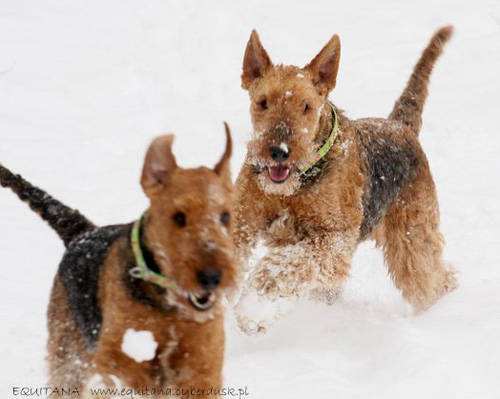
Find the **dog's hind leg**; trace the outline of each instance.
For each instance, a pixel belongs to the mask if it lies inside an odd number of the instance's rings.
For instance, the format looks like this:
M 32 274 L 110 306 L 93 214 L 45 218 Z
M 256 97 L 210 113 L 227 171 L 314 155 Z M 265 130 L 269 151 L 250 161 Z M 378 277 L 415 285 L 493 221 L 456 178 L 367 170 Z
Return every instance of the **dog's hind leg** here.
M 49 386 L 67 389 L 71 389 L 78 388 L 81 393 L 83 388 L 83 384 L 87 370 L 90 366 L 90 354 L 85 341 L 72 314 L 68 304 L 65 289 L 58 277 L 56 277 L 52 291 L 48 312 L 48 321 L 49 337 L 47 345 L 48 355 L 47 357 L 49 369 Z
M 445 293 L 456 288 L 457 283 L 453 270 L 446 266 L 442 259 L 442 251 L 445 240 L 439 230 L 439 208 L 434 184 L 428 170 L 424 170 L 414 183 L 406 187 L 397 200 L 390 206 L 382 224 L 374 234 L 377 245 L 383 247 L 386 264 L 390 275 L 395 284 L 402 292 L 403 297 L 418 310 L 424 310 L 429 307 Z

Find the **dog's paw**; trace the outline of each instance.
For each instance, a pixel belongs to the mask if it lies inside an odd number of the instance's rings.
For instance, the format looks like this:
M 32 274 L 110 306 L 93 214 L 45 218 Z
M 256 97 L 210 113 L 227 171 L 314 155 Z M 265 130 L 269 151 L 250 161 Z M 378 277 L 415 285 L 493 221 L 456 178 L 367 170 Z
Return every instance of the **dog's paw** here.
M 267 332 L 270 327 L 280 318 L 290 312 L 293 308 L 295 301 L 284 298 L 272 300 L 261 296 L 253 289 L 248 289 L 242 296 L 238 304 L 234 309 L 235 315 L 239 328 L 248 335 L 263 333 Z
M 444 283 L 444 288 L 446 292 L 450 292 L 455 290 L 459 285 L 458 279 L 459 277 L 459 272 L 450 265 L 447 265 L 447 270 L 445 274 Z
M 269 326 L 265 321 L 256 322 L 252 320 L 245 316 L 237 315 L 236 318 L 239 327 L 246 335 L 262 334 L 266 333 Z
M 297 294 L 296 289 L 293 284 L 288 284 L 286 279 L 282 278 L 284 273 L 272 274 L 268 268 L 262 268 L 254 273 L 249 284 L 257 291 L 259 295 L 264 296 L 272 301 L 273 301 L 281 297 L 289 297 Z

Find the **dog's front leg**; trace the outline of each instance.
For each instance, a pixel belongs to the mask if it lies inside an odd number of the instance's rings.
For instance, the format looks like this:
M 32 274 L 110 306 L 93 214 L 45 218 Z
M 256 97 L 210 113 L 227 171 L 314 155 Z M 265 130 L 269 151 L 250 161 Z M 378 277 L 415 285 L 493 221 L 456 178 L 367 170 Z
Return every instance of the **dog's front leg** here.
M 238 323 L 241 329 L 248 333 L 265 332 L 273 323 L 293 309 L 294 305 L 299 298 L 309 295 L 314 299 L 331 304 L 337 299 L 341 292 L 342 284 L 349 274 L 350 264 L 357 240 L 356 230 L 351 233 L 344 231 L 325 234 L 321 240 L 311 241 L 305 240 L 293 245 L 272 248 L 268 254 L 261 260 L 251 274 L 243 295 L 235 310 Z
M 236 183 L 236 187 L 233 237 L 236 249 L 236 255 L 239 268 L 238 279 L 238 289 L 227 295 L 228 300 L 231 306 L 235 306 L 239 299 L 244 288 L 244 282 L 247 278 L 247 273 L 249 270 L 249 259 L 264 229 L 266 220 L 263 214 L 253 201 L 248 201 L 248 190 L 249 179 L 245 175 L 245 169 L 244 168 Z
M 353 254 L 357 245 L 358 239 L 358 233 L 356 228 L 351 231 L 334 232 L 321 252 L 321 258 L 319 264 L 319 269 L 317 279 L 317 283 L 310 293 L 311 298 L 328 304 L 332 304 L 338 299 L 342 292 L 343 284 L 349 275 Z
M 282 247 L 272 248 L 267 255 L 263 257 L 251 274 L 250 279 L 250 284 L 257 291 L 259 295 L 266 297 L 271 300 L 275 300 L 279 298 L 300 297 L 307 293 L 312 282 L 316 280 L 320 269 L 318 248 L 312 245 L 308 242 L 302 242 Z
M 248 260 L 257 243 L 265 224 L 265 219 L 259 208 L 255 206 L 254 202 L 248 200 L 247 178 L 240 175 L 236 183 L 236 193 L 234 207 L 235 211 L 233 237 L 236 248 L 236 254 L 241 268 L 246 272 L 248 268 Z
M 340 231 L 324 229 L 320 234 L 317 230 L 315 239 L 309 240 L 305 239 L 295 244 L 272 248 L 268 254 L 260 261 L 250 278 L 250 284 L 256 289 L 259 294 L 272 300 L 285 297 L 302 297 L 311 292 L 315 297 L 323 291 L 325 300 L 329 302 L 328 298 L 334 296 L 343 282 L 348 277 L 352 258 L 357 243 L 358 233 L 354 227 L 352 231 L 344 229 Z
M 248 334 L 266 331 L 277 320 L 292 310 L 297 300 L 303 295 L 308 292 L 311 285 L 315 281 L 319 271 L 319 263 L 317 259 L 317 249 L 310 242 L 304 241 L 293 245 L 272 248 L 269 253 L 262 258 L 251 274 L 238 304 L 235 309 L 236 318 L 241 329 Z
M 164 352 L 160 357 L 161 366 L 166 372 L 166 384 L 182 394 L 178 397 L 186 398 L 209 399 L 218 398 L 217 392 L 222 388 L 223 381 L 222 372 L 224 357 L 224 345 L 225 339 L 223 315 L 221 310 L 213 314 L 207 321 L 200 323 L 190 321 L 173 324 L 171 329 L 172 341 L 167 344 Z

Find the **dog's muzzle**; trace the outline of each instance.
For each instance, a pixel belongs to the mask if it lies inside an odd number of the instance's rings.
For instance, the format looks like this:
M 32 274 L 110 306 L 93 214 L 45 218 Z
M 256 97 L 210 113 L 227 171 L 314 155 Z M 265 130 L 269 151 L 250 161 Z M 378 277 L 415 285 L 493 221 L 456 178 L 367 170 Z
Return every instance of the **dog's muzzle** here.
M 216 301 L 217 297 L 215 293 L 211 292 L 207 292 L 203 294 L 190 293 L 188 297 L 188 301 L 192 307 L 199 311 L 206 311 L 212 308 Z
M 290 174 L 291 168 L 283 163 L 290 157 L 291 151 L 285 144 L 281 144 L 279 147 L 275 146 L 270 147 L 269 152 L 271 159 L 279 164 L 277 166 L 268 166 L 269 176 L 272 181 L 276 183 L 282 183 L 287 180 Z

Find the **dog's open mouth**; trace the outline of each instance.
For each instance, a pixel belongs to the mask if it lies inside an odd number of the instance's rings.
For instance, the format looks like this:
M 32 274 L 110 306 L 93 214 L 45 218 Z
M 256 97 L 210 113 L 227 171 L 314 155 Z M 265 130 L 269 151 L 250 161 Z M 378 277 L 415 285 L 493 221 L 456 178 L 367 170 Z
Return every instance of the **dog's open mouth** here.
M 215 304 L 216 300 L 216 294 L 212 292 L 206 292 L 202 294 L 194 293 L 190 293 L 188 297 L 188 301 L 192 307 L 199 311 L 206 311 L 210 309 Z
M 290 175 L 291 169 L 289 166 L 283 165 L 280 165 L 276 166 L 268 167 L 269 175 L 270 178 L 273 182 L 278 183 L 282 183 L 286 181 Z

